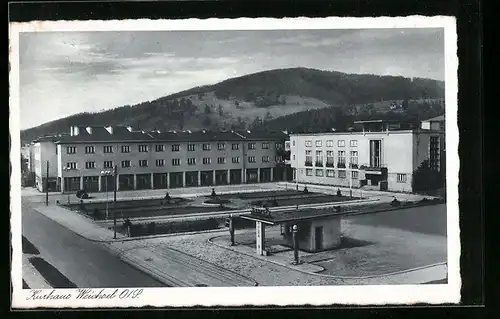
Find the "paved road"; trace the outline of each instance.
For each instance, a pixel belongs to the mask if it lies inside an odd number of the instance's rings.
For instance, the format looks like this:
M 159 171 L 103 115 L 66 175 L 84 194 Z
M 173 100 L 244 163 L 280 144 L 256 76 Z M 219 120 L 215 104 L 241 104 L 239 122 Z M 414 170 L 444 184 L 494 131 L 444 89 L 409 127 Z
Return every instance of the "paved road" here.
M 97 288 L 106 287 L 111 288 L 134 287 L 164 287 L 165 285 L 122 261 L 110 251 L 99 243 L 89 241 L 30 208 L 28 205 L 22 205 L 22 233 L 40 251 L 40 255 L 79 288 Z

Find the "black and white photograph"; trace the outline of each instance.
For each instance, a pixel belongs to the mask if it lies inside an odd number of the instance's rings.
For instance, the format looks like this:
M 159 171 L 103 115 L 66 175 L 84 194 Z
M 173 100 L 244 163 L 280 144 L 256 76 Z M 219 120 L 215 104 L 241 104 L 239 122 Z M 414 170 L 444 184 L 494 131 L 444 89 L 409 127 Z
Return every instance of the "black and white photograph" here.
M 391 18 L 331 18 L 84 21 L 23 23 L 10 25 L 10 62 L 11 206 L 13 307 L 23 308 L 193 306 L 366 304 L 453 303 L 460 302 L 458 179 L 457 68 L 455 19 L 448 17 L 417 17 Z

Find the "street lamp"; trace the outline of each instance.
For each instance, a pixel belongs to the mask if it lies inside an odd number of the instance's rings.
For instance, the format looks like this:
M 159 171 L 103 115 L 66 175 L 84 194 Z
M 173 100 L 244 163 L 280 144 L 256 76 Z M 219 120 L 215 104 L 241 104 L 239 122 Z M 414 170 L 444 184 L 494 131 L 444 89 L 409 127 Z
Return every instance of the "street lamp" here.
M 293 240 L 294 258 L 293 264 L 296 265 L 300 264 L 299 263 L 299 246 L 297 232 L 298 234 L 298 227 L 297 225 L 293 225 L 292 230 Z
M 106 221 L 107 221 L 109 216 L 108 203 L 108 177 L 112 175 L 113 174 L 113 170 L 107 169 L 109 170 L 102 170 L 100 174 L 106 177 L 105 180 L 106 198 Z
M 61 169 L 66 172 L 72 171 L 76 171 L 76 168 L 73 168 L 66 166 Z M 68 193 L 68 205 L 70 208 L 70 210 L 72 210 L 71 208 L 70 197 L 70 193 Z M 67 185 L 64 185 L 64 188 L 68 188 L 67 187 Z M 62 176 L 62 177 L 64 181 L 64 176 Z M 64 193 L 64 189 L 62 190 Z

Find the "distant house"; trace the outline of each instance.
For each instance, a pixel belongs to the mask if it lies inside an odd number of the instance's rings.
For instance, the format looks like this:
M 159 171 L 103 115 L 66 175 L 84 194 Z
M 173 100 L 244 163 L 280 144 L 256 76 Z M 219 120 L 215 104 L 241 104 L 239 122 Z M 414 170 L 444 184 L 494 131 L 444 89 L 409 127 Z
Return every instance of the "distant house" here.
M 425 130 L 444 131 L 445 129 L 445 115 L 441 115 L 436 117 L 422 121 L 421 124 L 421 129 Z

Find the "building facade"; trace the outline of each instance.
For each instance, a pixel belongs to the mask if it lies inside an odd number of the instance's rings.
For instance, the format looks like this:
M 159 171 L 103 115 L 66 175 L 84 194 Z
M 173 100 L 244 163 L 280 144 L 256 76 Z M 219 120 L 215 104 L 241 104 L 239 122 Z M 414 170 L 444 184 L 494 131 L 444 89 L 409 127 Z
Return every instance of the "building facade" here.
M 247 131 L 241 132 L 232 131 L 218 132 L 203 131 L 161 132 L 156 131 L 152 132 L 134 131 L 129 127 L 72 127 L 70 135 L 56 142 L 57 184 L 62 192 L 73 192 L 82 189 L 92 192 L 118 190 L 161 189 L 195 186 L 209 186 L 248 183 L 270 182 L 285 179 L 284 158 L 280 155 L 287 137 L 285 133 L 263 133 Z M 116 165 L 117 171 L 117 184 L 114 183 L 113 170 Z
M 440 145 L 444 139 L 444 132 L 437 131 L 409 130 L 403 130 L 393 131 L 388 130 L 384 131 L 342 132 L 333 132 L 314 134 L 294 134 L 290 135 L 291 165 L 294 169 L 295 181 L 302 183 L 321 184 L 357 188 L 367 185 L 382 190 L 412 192 L 412 179 L 413 171 L 425 160 L 429 160 L 431 167 L 435 170 L 440 171 L 444 149 Z
M 34 141 L 30 147 L 30 170 L 34 173 L 35 187 L 42 192 L 46 191 L 48 186 L 48 191 L 58 191 L 57 178 L 58 167 L 57 158 L 57 148 L 55 142 L 58 139 L 54 137 L 46 137 Z M 46 170 L 48 165 L 48 171 Z

